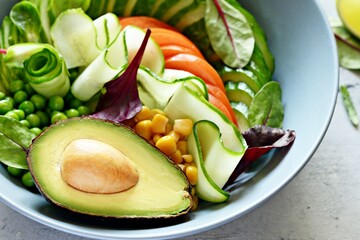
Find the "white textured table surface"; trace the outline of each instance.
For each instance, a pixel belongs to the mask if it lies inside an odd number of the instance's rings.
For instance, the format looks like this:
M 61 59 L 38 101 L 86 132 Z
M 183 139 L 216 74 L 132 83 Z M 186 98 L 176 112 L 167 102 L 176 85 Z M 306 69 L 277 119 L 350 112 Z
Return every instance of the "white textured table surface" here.
M 187 238 L 190 239 L 219 239 L 292 240 L 339 239 L 359 239 L 360 235 L 360 149 L 360 137 L 359 130 L 355 129 L 348 121 L 345 110 L 342 104 L 342 100 L 339 96 L 333 119 L 324 140 L 311 160 L 298 176 L 281 191 L 260 207 L 237 220 L 216 229 Z M 83 238 L 58 231 L 47 227 L 31 220 L 21 215 L 0 202 L 0 240 L 50 240 L 54 239 L 65 240 L 85 240 Z M 350 91 L 357 109 L 360 109 L 360 72 L 356 73 L 341 69 L 340 78 L 341 84 L 347 84 L 351 85 Z M 335 0 L 318 0 L 323 7 L 325 12 L 330 16 L 336 16 L 335 6 Z

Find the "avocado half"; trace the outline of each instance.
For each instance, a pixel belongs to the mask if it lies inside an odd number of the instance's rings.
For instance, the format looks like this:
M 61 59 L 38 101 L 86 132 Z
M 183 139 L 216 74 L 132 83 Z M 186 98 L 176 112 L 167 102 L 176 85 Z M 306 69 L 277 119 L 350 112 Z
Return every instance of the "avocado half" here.
M 191 209 L 192 201 L 189 182 L 180 168 L 173 163 L 170 159 L 126 126 L 108 121 L 86 117 L 69 119 L 53 125 L 48 128 L 32 142 L 27 155 L 29 169 L 39 190 L 48 201 L 74 212 L 94 216 L 113 218 L 134 218 L 138 219 L 175 217 L 186 214 Z

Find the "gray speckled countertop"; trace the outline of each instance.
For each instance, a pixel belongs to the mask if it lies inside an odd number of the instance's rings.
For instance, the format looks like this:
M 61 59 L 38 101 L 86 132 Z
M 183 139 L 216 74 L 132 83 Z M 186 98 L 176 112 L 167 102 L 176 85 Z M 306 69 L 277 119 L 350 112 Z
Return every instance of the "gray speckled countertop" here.
M 277 194 L 258 208 L 233 222 L 212 230 L 187 238 L 188 239 L 221 239 L 292 240 L 339 239 L 358 239 L 360 235 L 360 158 L 360 137 L 359 130 L 355 129 L 348 121 L 345 110 L 342 104 L 342 100 L 339 96 L 332 122 L 322 143 L 315 154 L 307 165 L 296 178 Z M 85 240 L 83 238 L 58 231 L 28 219 L 0 202 L 0 240 L 50 240 L 54 239 L 69 240 Z M 356 73 L 341 69 L 340 74 L 340 83 L 354 86 L 349 89 L 357 108 L 360 109 L 360 72 Z M 325 12 L 330 16 L 336 16 L 335 5 L 335 0 L 318 0 L 323 7 Z

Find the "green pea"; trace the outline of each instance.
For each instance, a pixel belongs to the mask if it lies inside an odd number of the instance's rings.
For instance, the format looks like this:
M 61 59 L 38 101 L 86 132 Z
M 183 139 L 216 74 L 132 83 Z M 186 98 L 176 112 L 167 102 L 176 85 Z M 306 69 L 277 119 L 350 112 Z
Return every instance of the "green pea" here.
M 41 129 L 37 127 L 32 127 L 34 128 L 30 128 L 29 130 L 35 134 L 38 135 L 43 131 Z
M 66 110 L 65 113 L 68 118 L 70 118 L 79 117 L 80 115 L 78 110 L 74 109 L 68 109 L 70 110 Z
M 65 96 L 64 99 L 65 103 L 69 103 L 68 104 L 75 98 L 71 92 L 70 90 Z
M 13 109 L 15 110 L 11 110 L 18 115 L 19 119 L 19 120 L 23 120 L 25 117 L 25 112 L 23 110 L 19 109 Z
M 53 124 L 61 120 L 64 120 L 69 119 L 67 117 L 64 113 L 60 112 L 55 114 L 51 117 L 51 123 Z
M 31 85 L 28 83 L 27 82 L 24 86 L 24 90 L 30 95 L 36 94 L 35 93 L 35 92 Z
M 47 99 L 43 96 L 39 94 L 37 94 L 33 95 L 30 99 L 30 101 L 34 104 L 36 109 L 38 110 L 42 110 L 46 107 Z
M 20 177 L 23 173 L 23 169 L 15 168 L 16 167 L 7 166 L 7 171 L 12 175 L 16 177 Z
M 0 91 L 0 100 L 3 100 L 6 96 L 6 94 L 4 92 Z
M 77 109 L 80 115 L 80 116 L 89 115 L 91 112 L 90 108 L 86 106 L 82 106 L 84 105 L 80 106 L 79 105 L 78 109 Z
M 13 111 L 10 111 L 6 113 L 5 116 L 8 117 L 18 120 L 20 120 L 19 116 Z
M 16 103 L 14 100 L 11 96 L 7 96 L 2 100 L 10 101 L 13 105 L 14 107 Z
M 81 100 L 74 98 L 76 99 L 71 100 L 69 105 L 71 109 L 72 108 L 76 109 L 81 106 L 82 106 L 83 102 Z
M 14 93 L 23 89 L 24 89 L 24 82 L 21 80 L 13 80 L 12 82 L 11 80 L 9 87 L 9 91 L 12 93 Z
M 64 101 L 62 97 L 58 96 L 54 96 L 50 97 L 48 105 L 51 110 L 54 111 L 62 111 L 64 107 Z
M 55 114 L 60 113 L 62 112 L 58 111 L 52 111 L 50 114 L 50 118 L 52 118 Z
M 29 171 L 27 172 L 24 174 L 23 174 L 22 178 L 22 182 L 25 186 L 30 188 L 35 186 L 34 181 L 32 177 L 30 172 Z
M 36 115 L 38 115 L 40 119 L 40 125 L 43 126 L 48 126 L 50 122 L 50 120 L 49 115 L 42 111 L 38 111 L 37 110 Z
M 35 109 L 35 107 L 34 105 L 31 101 L 27 100 L 25 101 L 24 101 L 21 103 L 20 104 L 18 108 L 24 111 L 26 115 L 33 113 L 34 113 Z
M 0 100 L 0 114 L 3 115 L 12 110 L 13 108 L 13 103 L 11 101 L 4 99 L 2 100 Z
M 32 128 L 35 127 L 39 127 L 41 125 L 41 121 L 39 116 L 36 114 L 32 113 L 26 116 L 26 120 L 30 123 L 30 127 Z
M 17 91 L 14 95 L 13 98 L 16 103 L 20 103 L 26 100 L 27 100 L 28 96 L 28 95 L 25 91 L 21 90 Z
M 23 119 L 25 120 L 20 120 L 20 123 L 28 128 L 30 128 L 30 124 L 27 120 Z

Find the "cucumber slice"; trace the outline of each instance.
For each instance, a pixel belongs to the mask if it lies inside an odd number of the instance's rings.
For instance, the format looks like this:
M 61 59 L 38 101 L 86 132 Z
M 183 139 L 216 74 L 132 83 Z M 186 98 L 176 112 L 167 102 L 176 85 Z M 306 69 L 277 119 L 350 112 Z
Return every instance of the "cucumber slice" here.
M 136 5 L 137 1 L 138 0 L 128 0 L 126 4 L 126 7 L 125 7 L 123 16 L 128 17 L 126 16 L 131 16 L 133 10 L 135 5 Z
M 53 48 L 53 46 L 48 44 L 35 43 L 31 43 L 27 42 L 28 43 L 21 43 L 10 46 L 7 50 L 7 54 L 3 57 L 3 61 L 8 67 L 12 67 L 23 68 L 24 66 L 24 61 L 32 55 L 43 50 L 45 48 Z
M 118 18 L 115 14 L 111 13 L 107 13 L 107 14 L 101 16 L 93 21 L 97 34 L 97 44 L 98 48 L 102 50 L 103 49 L 109 45 L 116 37 L 121 28 Z
M 238 125 L 238 127 L 241 133 L 242 133 L 250 128 L 249 122 L 248 120 L 243 113 L 235 109 L 233 109 L 233 110 L 235 114 Z
M 194 157 L 194 161 L 198 169 L 198 182 L 196 188 L 197 196 L 205 201 L 218 203 L 227 201 L 231 195 L 229 193 L 221 189 L 212 179 L 209 174 L 205 165 L 205 161 L 202 154 L 199 150 L 205 147 L 207 151 L 211 148 L 211 144 L 214 144 L 214 148 L 220 152 L 223 150 L 223 146 L 219 145 L 219 132 L 217 127 L 212 123 L 204 120 L 194 123 L 193 133 L 188 138 L 188 149 Z
M 166 0 L 155 0 L 155 2 L 150 13 L 151 14 L 149 15 L 154 17 L 155 13 L 157 12 L 159 8 Z
M 256 20 L 253 15 L 243 8 L 238 9 L 241 11 L 248 21 L 253 31 L 254 36 L 256 44 L 259 48 L 262 53 L 267 66 L 272 76 L 275 68 L 275 66 L 274 58 L 270 50 L 268 45 L 266 36 L 263 30 Z
M 150 37 L 145 50 L 141 63 L 141 65 L 146 67 L 158 75 L 162 75 L 164 71 L 165 62 L 163 54 L 161 49 L 157 43 Z M 128 26 L 124 29 L 126 45 L 128 53 L 129 63 L 133 59 L 139 48 L 145 35 L 145 33 L 143 29 L 133 26 Z
M 200 188 L 199 196 L 208 201 L 220 201 L 213 198 L 213 193 L 217 196 L 222 196 L 222 201 L 226 200 L 221 189 L 225 184 L 233 171 L 236 167 L 244 153 L 247 146 L 238 128 L 216 108 L 203 98 L 198 96 L 186 87 L 182 87 L 177 89 L 164 110 L 166 114 L 170 119 L 189 118 L 196 122 L 205 120 L 211 122 L 219 128 L 219 134 L 215 135 L 211 134 L 211 137 L 200 134 L 202 140 L 196 141 L 197 135 L 193 136 L 195 143 L 188 140 L 188 145 L 189 151 L 194 157 L 198 163 L 197 167 L 199 168 L 204 176 L 197 184 L 197 192 Z M 200 165 L 203 158 L 204 166 Z M 195 129 L 192 135 L 196 134 Z M 221 168 L 221 173 L 217 170 Z M 222 161 L 217 160 L 221 157 Z M 217 142 L 216 145 L 213 141 Z
M 145 34 L 144 30 L 133 26 L 128 26 L 122 30 L 108 48 L 107 48 L 86 68 L 74 82 L 71 89 L 74 96 L 83 101 L 87 101 L 101 89 L 105 83 L 113 79 L 121 72 L 122 72 L 127 65 L 127 63 L 131 61 L 137 52 L 144 38 Z M 150 38 L 148 42 L 141 62 L 141 66 L 146 67 L 156 74 L 161 75 L 164 69 L 164 57 L 160 48 L 153 39 Z
M 182 15 L 184 10 L 186 11 L 189 7 L 191 8 L 194 3 L 194 0 L 181 0 L 183 1 L 178 1 L 178 3 L 170 8 L 167 12 L 163 15 L 162 20 L 170 24 L 171 24 L 170 19 L 177 16 L 178 14 Z
M 81 66 L 88 66 L 101 52 L 97 46 L 97 41 L 96 30 L 93 23 L 93 20 L 80 9 L 69 9 L 60 14 L 51 28 L 50 33 L 54 43 L 55 48 L 57 49 L 64 58 L 67 68 L 73 68 Z
M 237 82 L 242 82 L 248 85 L 251 90 L 255 93 L 259 91 L 262 85 L 255 74 L 251 71 L 244 69 L 235 69 L 229 68 L 225 66 L 221 72 L 221 77 L 224 83 L 228 81 Z
M 184 84 L 199 96 L 206 97 L 207 95 L 207 90 L 206 86 L 202 80 L 194 76 L 190 76 L 185 78 L 180 78 L 172 80 L 165 80 L 161 79 L 153 73 L 146 68 L 140 67 L 137 74 L 138 85 L 141 87 L 141 91 L 139 94 L 141 100 L 143 104 L 151 108 L 155 108 L 164 109 L 167 104 L 176 91 L 179 87 L 183 87 Z
M 152 9 L 153 9 L 159 0 L 137 0 L 137 1 L 131 13 L 132 16 L 150 16 L 151 14 Z
M 248 106 L 250 106 L 255 95 L 255 93 L 250 89 L 246 83 L 240 82 L 235 82 L 229 81 L 225 83 L 226 94 L 229 100 L 235 102 L 242 102 Z
M 196 7 L 193 7 L 183 15 L 181 19 L 177 20 L 176 24 L 174 19 L 171 19 L 171 21 L 174 21 L 173 25 L 178 29 L 181 31 L 182 31 L 186 28 L 199 21 L 204 19 L 205 15 L 205 9 L 206 5 L 204 1 L 199 1 L 198 3 L 197 1 Z
M 124 31 L 121 31 L 111 45 L 107 48 L 87 67 L 85 69 L 74 82 L 71 88 L 71 91 L 74 96 L 80 100 L 84 101 L 88 101 L 92 97 L 103 87 L 105 83 L 115 78 L 125 67 L 128 62 L 128 54 L 125 42 L 125 35 Z

